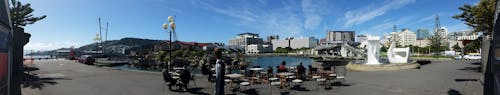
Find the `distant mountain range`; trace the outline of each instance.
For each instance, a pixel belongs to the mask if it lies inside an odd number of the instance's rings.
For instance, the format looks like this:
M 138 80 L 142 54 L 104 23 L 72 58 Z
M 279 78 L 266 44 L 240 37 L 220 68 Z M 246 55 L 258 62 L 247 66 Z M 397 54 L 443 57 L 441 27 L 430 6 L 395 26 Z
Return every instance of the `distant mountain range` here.
M 101 43 L 104 47 L 106 52 L 119 53 L 123 51 L 124 49 L 129 50 L 149 49 L 150 49 L 154 48 L 154 44 L 155 45 L 166 41 L 164 40 L 153 40 L 149 39 L 133 38 L 123 38 L 119 40 L 111 40 Z M 75 49 L 75 51 L 91 51 L 100 50 L 98 46 L 100 45 L 97 43 L 92 43 L 90 44 L 84 45 Z M 36 52 L 32 53 L 28 51 L 27 55 L 32 55 L 30 54 L 37 55 L 44 55 L 53 54 L 58 50 L 69 50 L 69 48 L 61 48 L 59 49 L 53 50 L 40 52 Z

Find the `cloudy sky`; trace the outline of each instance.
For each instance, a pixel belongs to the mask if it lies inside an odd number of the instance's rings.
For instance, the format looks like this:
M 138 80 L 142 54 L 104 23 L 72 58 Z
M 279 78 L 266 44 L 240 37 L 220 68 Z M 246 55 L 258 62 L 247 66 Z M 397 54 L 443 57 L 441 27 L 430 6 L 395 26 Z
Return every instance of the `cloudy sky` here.
M 317 38 L 324 38 L 327 30 L 349 30 L 356 31 L 356 34 L 382 35 L 392 31 L 392 26 L 396 25 L 398 29 L 407 28 L 413 31 L 420 28 L 433 29 L 436 14 L 440 16 L 441 25 L 447 28 L 451 32 L 468 29 L 466 25 L 462 22 L 451 17 L 462 12 L 457 8 L 465 4 L 475 4 L 479 0 L 53 0 L 49 2 L 42 0 L 21 0 L 21 2 L 30 3 L 35 10 L 34 15 L 48 15 L 46 19 L 26 27 L 26 31 L 32 34 L 31 42 L 24 49 L 29 50 L 48 50 L 72 46 L 76 47 L 94 42 L 93 38 L 99 30 L 98 17 L 102 18 L 104 28 L 106 22 L 109 22 L 109 30 L 108 39 L 113 40 L 130 37 L 166 40 L 170 35 L 162 28 L 162 24 L 167 22 L 167 16 L 175 15 L 176 19 L 178 39 L 182 41 L 213 42 L 221 42 L 226 43 L 238 33 L 251 32 L 260 34 L 262 37 L 270 35 L 278 35 L 282 38 L 290 36 L 297 37 L 306 37 L 313 36 Z

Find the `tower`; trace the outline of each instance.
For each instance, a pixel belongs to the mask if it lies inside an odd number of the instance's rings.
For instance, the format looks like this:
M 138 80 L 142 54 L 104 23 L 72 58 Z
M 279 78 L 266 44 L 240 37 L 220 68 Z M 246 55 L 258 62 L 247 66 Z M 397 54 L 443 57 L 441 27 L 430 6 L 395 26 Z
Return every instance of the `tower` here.
M 438 14 L 436 14 L 435 23 L 435 32 L 437 32 L 439 28 L 441 28 Z

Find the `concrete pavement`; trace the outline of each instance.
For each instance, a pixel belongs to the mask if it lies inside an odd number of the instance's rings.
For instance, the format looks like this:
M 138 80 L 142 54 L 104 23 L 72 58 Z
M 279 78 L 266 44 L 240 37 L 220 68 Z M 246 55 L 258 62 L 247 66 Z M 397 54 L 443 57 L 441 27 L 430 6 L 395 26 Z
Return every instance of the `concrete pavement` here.
M 480 82 L 474 81 L 455 81 L 462 79 L 482 79 L 481 73 L 470 71 L 475 69 L 480 65 L 472 65 L 473 61 L 457 61 L 451 60 L 449 61 L 433 61 L 431 64 L 423 65 L 421 69 L 414 69 L 395 71 L 373 72 L 359 72 L 349 71 L 346 78 L 347 82 L 345 86 L 334 86 L 330 89 L 325 89 L 318 87 L 317 83 L 310 81 L 301 84 L 303 88 L 299 90 L 289 89 L 285 89 L 281 90 L 276 87 L 269 87 L 265 85 L 254 85 L 247 88 L 243 87 L 244 92 L 232 92 L 226 89 L 226 94 L 255 94 L 272 95 L 283 94 L 298 95 L 302 94 L 317 95 L 458 95 L 458 93 L 464 95 L 482 95 L 482 86 Z M 196 75 L 196 81 L 191 83 L 188 92 L 169 91 L 163 84 L 162 78 L 160 73 L 139 71 L 121 70 L 116 70 L 106 67 L 99 67 L 77 63 L 68 60 L 59 59 L 39 60 L 35 61 L 35 66 L 41 69 L 35 72 L 38 79 L 36 82 L 27 82 L 22 90 L 24 95 L 189 95 L 196 94 L 201 95 L 212 94 L 214 90 L 214 84 L 206 80 L 206 76 Z

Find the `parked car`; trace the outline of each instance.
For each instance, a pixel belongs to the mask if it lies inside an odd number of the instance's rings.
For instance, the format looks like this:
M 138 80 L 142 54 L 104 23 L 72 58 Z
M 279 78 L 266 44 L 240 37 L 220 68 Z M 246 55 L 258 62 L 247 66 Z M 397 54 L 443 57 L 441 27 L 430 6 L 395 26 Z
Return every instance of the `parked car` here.
M 460 55 L 454 57 L 455 60 L 460 60 L 464 58 Z
M 95 60 L 91 55 L 83 55 L 78 58 L 78 62 L 91 65 L 94 64 Z
M 463 58 L 467 60 L 480 60 L 481 59 L 481 55 L 465 55 Z

